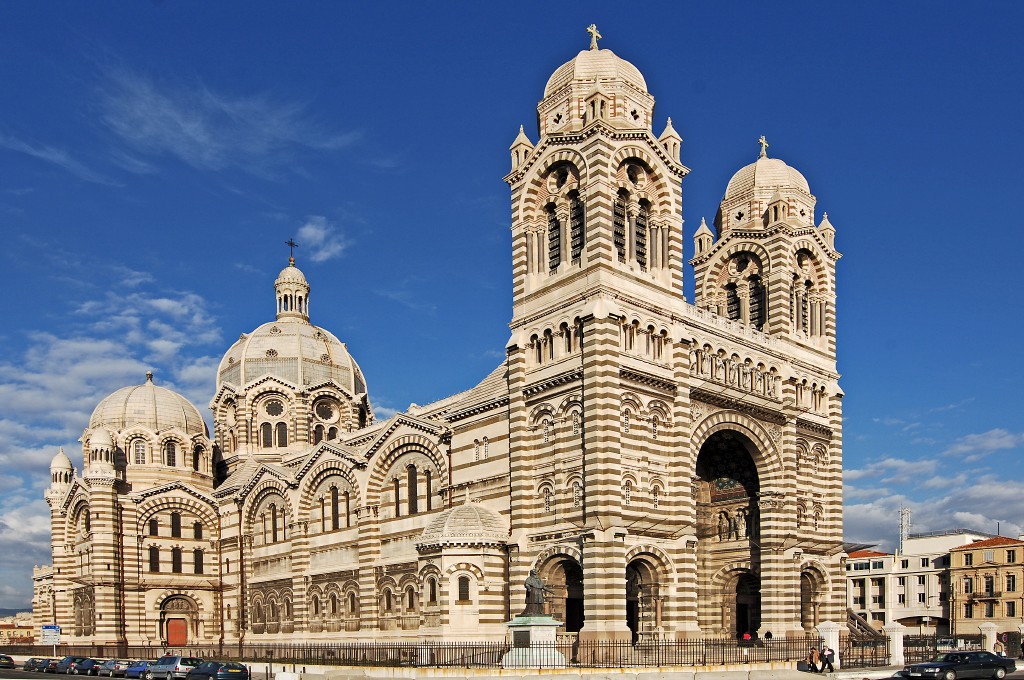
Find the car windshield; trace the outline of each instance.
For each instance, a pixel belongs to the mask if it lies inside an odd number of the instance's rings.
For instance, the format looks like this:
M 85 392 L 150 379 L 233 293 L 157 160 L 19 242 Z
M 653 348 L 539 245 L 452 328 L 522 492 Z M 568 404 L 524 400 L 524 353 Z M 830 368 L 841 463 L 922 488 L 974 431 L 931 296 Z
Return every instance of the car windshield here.
M 940 654 L 935 657 L 934 661 L 938 662 L 957 663 L 961 662 L 963 660 L 960 654 L 952 653 L 943 653 L 945 654 Z
M 200 664 L 203 660 L 196 658 L 189 658 L 183 657 L 180 663 L 186 665 L 195 666 Z

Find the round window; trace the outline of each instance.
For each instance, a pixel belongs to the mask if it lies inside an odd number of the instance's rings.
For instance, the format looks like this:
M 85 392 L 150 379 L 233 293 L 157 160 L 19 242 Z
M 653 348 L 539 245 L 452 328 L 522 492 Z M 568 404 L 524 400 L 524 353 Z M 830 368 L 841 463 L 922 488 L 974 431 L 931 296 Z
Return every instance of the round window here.
M 273 416 L 280 416 L 284 411 L 284 404 L 280 401 L 275 399 L 267 402 L 265 406 L 265 409 L 268 415 Z
M 322 400 L 317 402 L 314 409 L 317 417 L 321 420 L 327 422 L 333 422 L 337 415 L 337 410 L 334 404 L 328 400 Z

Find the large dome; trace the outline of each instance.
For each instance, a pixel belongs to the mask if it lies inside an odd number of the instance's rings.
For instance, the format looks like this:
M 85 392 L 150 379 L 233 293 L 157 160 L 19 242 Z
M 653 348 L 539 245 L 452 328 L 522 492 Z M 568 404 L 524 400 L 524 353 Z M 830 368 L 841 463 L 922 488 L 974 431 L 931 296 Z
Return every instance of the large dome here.
M 490 544 L 507 542 L 509 527 L 507 520 L 497 512 L 477 503 L 467 503 L 444 511 L 436 515 L 422 532 L 418 544 L 436 544 L 445 543 L 474 544 L 483 543 Z
M 275 321 L 263 324 L 250 333 L 244 335 L 225 353 L 218 370 L 218 384 L 228 383 L 236 387 L 242 387 L 265 375 L 275 377 L 299 388 L 322 384 L 332 379 L 352 395 L 366 393 L 366 385 L 361 371 L 343 343 L 331 333 L 300 318 L 283 316 Z
M 207 435 L 206 425 L 198 410 L 183 396 L 171 390 L 155 385 L 151 373 L 147 373 L 147 381 L 141 385 L 121 388 L 102 400 L 93 411 L 89 424 L 89 429 L 104 428 L 116 431 L 122 431 L 130 427 L 139 426 L 155 432 L 176 428 L 190 435 Z
M 647 93 L 647 84 L 639 70 L 631 63 L 617 56 L 610 49 L 591 49 L 581 51 L 577 56 L 557 69 L 548 80 L 544 92 L 545 98 L 556 92 L 573 81 L 584 83 L 596 83 L 602 81 L 622 81 L 643 92 Z
M 756 189 L 770 190 L 783 189 L 796 189 L 810 195 L 809 185 L 803 175 L 797 170 L 789 166 L 780 159 L 762 156 L 753 163 L 742 168 L 736 172 L 729 182 L 725 193 L 725 201 L 731 198 L 749 194 Z

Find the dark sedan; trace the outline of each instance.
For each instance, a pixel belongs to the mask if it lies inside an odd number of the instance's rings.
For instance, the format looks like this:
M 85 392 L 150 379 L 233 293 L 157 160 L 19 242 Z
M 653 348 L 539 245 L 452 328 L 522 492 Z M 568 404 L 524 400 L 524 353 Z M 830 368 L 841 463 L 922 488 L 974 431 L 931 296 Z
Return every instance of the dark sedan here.
M 126 669 L 125 677 L 129 679 L 138 679 L 144 677 L 150 665 L 156 662 L 147 660 L 146 660 L 140 660 L 132 662 Z
M 86 657 L 83 661 L 76 665 L 74 669 L 69 671 L 70 674 L 97 676 L 99 671 L 105 661 Z
M 17 667 L 14 661 L 11 656 L 4 654 L 0 654 L 0 668 L 8 668 L 13 669 Z
M 50 659 L 43 657 L 32 657 L 23 662 L 22 670 L 40 672 L 44 670 Z
M 213 661 L 205 661 L 188 672 L 186 676 L 186 680 L 250 680 L 250 673 L 248 667 L 242 664 L 233 662 Z
M 905 666 L 901 674 L 907 678 L 919 678 L 930 680 L 941 678 L 941 680 L 956 680 L 960 678 L 992 678 L 1001 679 L 1016 670 L 1015 661 L 1011 658 L 1000 656 L 984 651 L 971 651 L 967 652 L 952 652 L 939 654 L 933 661 Z

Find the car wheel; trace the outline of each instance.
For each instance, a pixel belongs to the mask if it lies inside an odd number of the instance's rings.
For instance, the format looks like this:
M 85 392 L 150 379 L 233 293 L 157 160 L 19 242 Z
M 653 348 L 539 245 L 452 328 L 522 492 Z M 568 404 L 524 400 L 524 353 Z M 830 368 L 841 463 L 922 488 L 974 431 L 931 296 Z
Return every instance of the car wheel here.
M 956 680 L 956 672 L 952 670 L 947 670 L 943 676 L 943 680 Z
M 173 674 L 169 672 L 166 675 L 165 680 L 174 680 Z
M 1005 677 L 1006 673 L 1005 668 L 1000 667 L 995 670 L 994 676 L 997 680 L 1001 680 Z
M 153 680 L 153 675 L 151 671 L 146 671 L 144 675 L 145 679 L 146 680 Z

